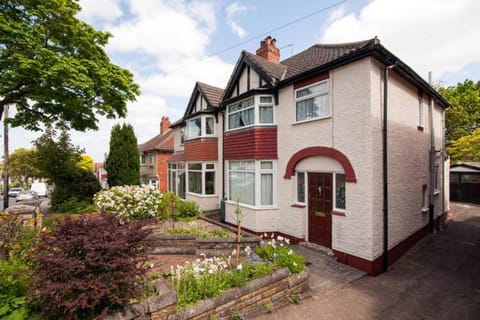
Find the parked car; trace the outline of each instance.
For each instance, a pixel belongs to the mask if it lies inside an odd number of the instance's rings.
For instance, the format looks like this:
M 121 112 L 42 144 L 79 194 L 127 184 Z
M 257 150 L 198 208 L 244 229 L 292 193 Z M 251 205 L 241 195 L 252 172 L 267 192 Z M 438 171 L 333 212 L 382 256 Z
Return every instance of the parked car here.
M 47 184 L 43 182 L 34 182 L 31 186 L 31 190 L 36 192 L 39 197 L 47 197 Z
M 23 188 L 11 188 L 8 193 L 9 197 L 17 197 L 17 196 L 19 193 L 24 191 Z
M 29 191 L 23 191 L 18 194 L 16 198 L 17 201 L 27 200 L 31 200 L 39 198 L 36 192 L 31 190 L 27 190 Z

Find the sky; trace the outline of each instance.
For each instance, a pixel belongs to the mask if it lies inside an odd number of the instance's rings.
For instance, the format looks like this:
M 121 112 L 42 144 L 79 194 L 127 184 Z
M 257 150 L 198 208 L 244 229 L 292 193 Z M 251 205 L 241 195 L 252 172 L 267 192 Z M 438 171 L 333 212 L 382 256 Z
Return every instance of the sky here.
M 242 49 L 255 53 L 261 39 L 269 35 L 277 39 L 277 45 L 281 50 L 281 59 L 285 59 L 318 43 L 336 43 L 363 40 L 377 36 L 382 44 L 425 79 L 432 70 L 434 83 L 446 86 L 454 85 L 467 79 L 480 81 L 480 18 L 480 1 L 476 0 L 321 0 L 265 0 L 259 1 L 217 0 L 79 0 L 82 9 L 78 17 L 100 30 L 109 31 L 113 36 L 105 48 L 112 62 L 131 71 L 141 90 L 136 102 L 129 103 L 127 118 L 114 120 L 99 119 L 99 131 L 71 132 L 72 141 L 98 162 L 103 162 L 109 147 L 110 130 L 115 123 L 129 123 L 133 125 L 139 143 L 145 142 L 159 133 L 160 119 L 165 114 L 173 122 L 182 117 L 196 80 L 224 88 Z M 21 128 L 11 128 L 10 133 L 10 152 L 18 148 L 32 148 L 31 142 L 42 133 L 27 131 Z M 3 145 L 0 149 L 3 155 Z

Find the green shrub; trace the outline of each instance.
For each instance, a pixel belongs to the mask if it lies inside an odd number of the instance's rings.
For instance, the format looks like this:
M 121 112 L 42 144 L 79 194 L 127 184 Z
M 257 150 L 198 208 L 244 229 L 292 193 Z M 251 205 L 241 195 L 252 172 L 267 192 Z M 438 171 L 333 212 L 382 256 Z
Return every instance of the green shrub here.
M 177 211 L 177 216 L 181 218 L 189 218 L 196 217 L 200 214 L 200 210 L 198 205 L 196 202 L 190 201 L 184 201 L 179 207 Z
M 69 201 L 73 198 L 80 202 L 84 202 L 88 204 L 92 203 L 93 195 L 101 189 L 98 181 L 93 173 L 87 170 L 76 168 L 70 172 L 66 173 L 64 177 L 57 182 L 51 196 L 51 206 L 53 211 L 62 212 L 66 211 L 60 211 L 62 208 L 62 204 Z
M 75 197 L 71 197 L 73 198 L 70 198 L 64 202 L 57 205 L 56 211 L 60 213 L 70 213 L 74 214 L 79 213 L 86 213 L 97 212 L 98 210 L 97 206 L 93 205 L 91 202 L 87 201 L 80 201 Z
M 201 239 L 210 238 L 226 238 L 230 236 L 231 236 L 231 234 L 229 230 L 216 229 L 209 232 L 200 230 L 196 228 L 177 228 L 173 229 L 169 229 L 165 232 L 168 234 L 185 235 L 193 235 L 197 238 Z
M 292 274 L 296 274 L 300 272 L 304 269 L 305 263 L 305 259 L 304 257 L 293 252 L 293 251 L 288 245 L 288 240 L 280 236 L 276 239 L 272 238 L 268 241 L 260 246 L 256 248 L 256 252 L 261 258 L 269 260 L 277 266 L 283 267 L 287 267 Z

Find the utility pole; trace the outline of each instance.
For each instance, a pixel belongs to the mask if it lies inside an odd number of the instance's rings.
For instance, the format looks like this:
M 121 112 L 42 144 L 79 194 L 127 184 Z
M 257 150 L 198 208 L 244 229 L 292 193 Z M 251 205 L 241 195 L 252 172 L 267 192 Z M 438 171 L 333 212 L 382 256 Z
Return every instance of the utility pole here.
M 5 210 L 9 205 L 9 195 L 8 197 L 9 187 L 8 183 L 9 181 L 8 172 L 9 162 L 8 133 L 8 108 L 9 110 L 8 104 L 4 105 L 4 155 L 3 178 L 3 209 Z

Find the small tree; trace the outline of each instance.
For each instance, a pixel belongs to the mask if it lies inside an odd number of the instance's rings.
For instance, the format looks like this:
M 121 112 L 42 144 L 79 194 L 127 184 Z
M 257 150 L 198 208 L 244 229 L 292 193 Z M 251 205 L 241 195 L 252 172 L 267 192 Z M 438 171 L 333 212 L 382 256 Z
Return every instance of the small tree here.
M 144 223 L 135 222 L 123 225 L 115 215 L 103 215 L 95 216 L 83 215 L 76 219 L 72 219 L 68 216 L 62 221 L 57 221 L 55 231 L 42 233 L 35 254 L 36 267 L 34 271 L 31 283 L 31 295 L 40 300 L 40 308 L 43 314 L 50 319 L 89 319 L 107 310 L 117 309 L 125 306 L 129 303 L 130 299 L 137 298 L 142 291 L 141 280 L 145 275 L 146 270 L 143 266 L 146 259 L 146 250 L 143 241 L 150 232 L 147 227 L 143 229 Z
M 128 124 L 119 125 L 117 124 L 111 129 L 110 148 L 109 153 L 105 164 L 105 168 L 107 172 L 109 186 L 138 185 L 140 184 L 140 158 L 137 140 L 132 126 Z

